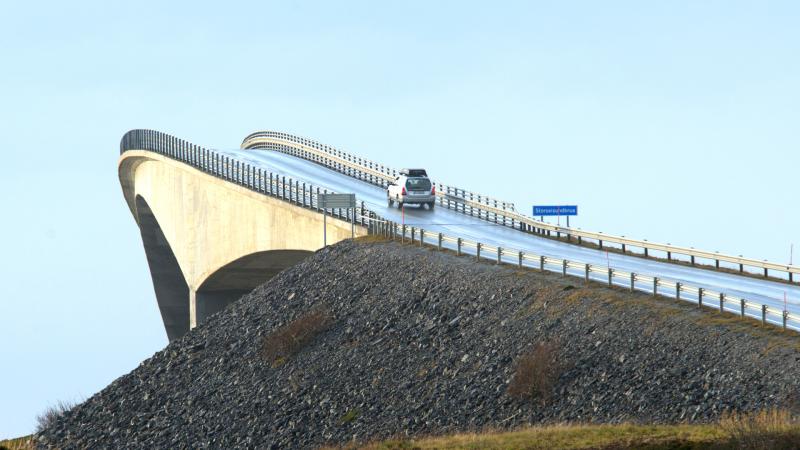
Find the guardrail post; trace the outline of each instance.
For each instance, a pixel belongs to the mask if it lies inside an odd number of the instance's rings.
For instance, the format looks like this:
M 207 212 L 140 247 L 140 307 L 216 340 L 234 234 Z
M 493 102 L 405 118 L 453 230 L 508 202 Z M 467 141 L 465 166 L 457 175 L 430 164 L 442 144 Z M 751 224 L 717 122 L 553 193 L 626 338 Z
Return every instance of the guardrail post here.
M 411 244 L 413 245 L 415 242 L 415 227 L 412 226 L 411 229 Z
M 768 269 L 766 268 L 764 268 L 764 276 L 765 278 L 768 277 Z
M 720 263 L 719 259 L 716 259 L 715 262 L 715 268 L 718 270 L 720 267 Z
M 782 316 L 782 323 L 783 331 L 786 331 L 787 327 L 788 315 L 788 311 L 786 310 L 784 310 Z
M 286 177 L 284 176 L 282 176 L 282 181 L 281 179 L 282 185 L 282 198 L 285 199 L 286 199 Z
M 497 263 L 498 265 L 501 264 L 502 252 L 502 248 L 498 246 L 497 249 Z
M 630 290 L 632 293 L 635 289 L 635 286 L 636 274 L 632 272 L 630 275 Z
M 540 271 L 544 272 L 545 268 L 545 256 L 540 256 Z
M 743 269 L 743 264 L 740 263 L 739 266 L 739 271 L 741 274 L 744 270 Z
M 585 264 L 585 282 L 587 283 L 589 282 L 590 270 L 590 264 Z
M 474 216 L 474 208 L 471 203 L 470 206 L 470 215 L 471 217 Z M 474 199 L 474 195 L 471 191 L 470 193 L 470 201 L 473 201 Z
M 599 249 L 603 250 L 601 249 L 603 249 L 603 242 L 602 240 L 598 240 L 599 244 Z
M 644 256 L 647 257 L 648 257 L 648 248 L 646 247 L 643 248 L 644 252 Z
M 562 262 L 562 275 L 566 277 L 567 271 L 568 262 L 565 258 Z
M 681 284 L 680 282 L 676 282 L 676 300 L 680 300 L 681 296 Z
M 518 254 L 518 263 L 519 267 L 522 267 L 523 265 L 523 256 L 524 256 L 522 251 L 519 251 Z
M 745 316 L 746 300 L 744 299 L 740 299 L 741 315 L 743 317 Z
M 653 282 L 653 296 L 657 296 L 658 281 L 658 277 L 654 277 Z
M 698 288 L 698 306 L 700 309 L 703 305 L 703 299 L 704 289 L 702 288 Z
M 420 247 L 424 246 L 424 236 L 425 230 L 421 228 L 420 231 Z
M 763 304 L 762 305 L 761 311 L 762 313 L 762 325 L 765 325 L 766 323 L 767 309 L 767 305 Z
M 402 225 L 401 234 L 402 232 L 401 239 L 401 243 L 405 243 L 404 242 L 406 231 L 406 225 L 404 224 Z
M 613 277 L 614 269 L 612 268 L 608 268 L 608 285 L 611 286 L 613 285 Z
M 694 255 L 690 255 L 690 263 L 693 267 L 695 264 L 695 257 Z
M 623 243 L 621 248 L 622 253 L 625 254 L 626 252 L 626 244 Z
M 480 257 L 481 249 L 482 245 L 479 241 L 476 246 L 477 253 L 477 258 L 479 261 Z
M 669 260 L 673 259 L 671 257 L 671 251 L 667 251 L 667 259 Z
M 725 295 L 724 293 L 720 293 L 719 296 L 719 310 L 720 312 L 724 312 L 724 307 Z
M 457 256 L 459 256 L 461 255 L 462 239 L 463 238 L 457 238 Z
M 441 251 L 442 247 L 442 243 L 443 237 L 442 233 L 438 233 L 438 251 Z
M 451 187 L 449 186 L 448 185 L 446 189 L 446 193 L 445 197 L 447 198 L 447 202 L 446 207 L 449 209 L 451 209 L 451 202 L 450 198 L 451 192 Z M 444 196 L 443 199 L 444 201 Z

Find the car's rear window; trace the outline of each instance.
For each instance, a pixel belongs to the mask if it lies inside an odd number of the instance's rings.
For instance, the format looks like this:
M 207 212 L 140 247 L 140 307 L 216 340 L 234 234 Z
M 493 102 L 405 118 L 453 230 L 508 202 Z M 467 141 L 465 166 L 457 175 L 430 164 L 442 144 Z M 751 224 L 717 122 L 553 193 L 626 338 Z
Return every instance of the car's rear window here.
M 429 191 L 431 188 L 431 181 L 427 178 L 416 178 L 408 177 L 406 184 L 407 189 L 411 190 L 420 191 Z

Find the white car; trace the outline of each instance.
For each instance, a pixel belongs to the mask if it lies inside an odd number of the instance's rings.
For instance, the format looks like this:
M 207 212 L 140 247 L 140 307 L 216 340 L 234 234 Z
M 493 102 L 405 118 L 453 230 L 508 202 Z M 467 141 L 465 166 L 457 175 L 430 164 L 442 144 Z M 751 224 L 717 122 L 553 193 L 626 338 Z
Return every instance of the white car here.
M 395 203 L 401 208 L 406 204 L 428 205 L 429 209 L 433 209 L 435 206 L 436 195 L 435 194 L 435 187 L 428 177 L 425 169 L 402 169 L 400 174 L 387 188 L 387 193 L 388 205 L 391 206 Z

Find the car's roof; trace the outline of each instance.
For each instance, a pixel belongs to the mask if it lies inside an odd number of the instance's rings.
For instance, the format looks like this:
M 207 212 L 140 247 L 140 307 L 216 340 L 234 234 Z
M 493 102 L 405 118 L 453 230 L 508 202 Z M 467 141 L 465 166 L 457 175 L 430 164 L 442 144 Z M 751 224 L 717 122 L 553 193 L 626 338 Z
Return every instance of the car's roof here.
M 414 177 L 427 177 L 427 173 L 425 169 L 417 168 L 405 168 L 400 170 L 400 174 L 403 175 Z

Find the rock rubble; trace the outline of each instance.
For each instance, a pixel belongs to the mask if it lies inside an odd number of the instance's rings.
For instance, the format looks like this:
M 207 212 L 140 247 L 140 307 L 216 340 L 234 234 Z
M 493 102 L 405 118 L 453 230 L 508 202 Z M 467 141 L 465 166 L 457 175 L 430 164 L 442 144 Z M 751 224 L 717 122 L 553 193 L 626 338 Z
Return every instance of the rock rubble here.
M 691 305 L 593 285 L 585 286 L 577 279 L 476 262 L 470 258 L 394 243 L 343 242 L 322 251 L 272 279 L 170 345 L 65 415 L 39 436 L 39 446 L 66 448 L 128 447 L 137 448 L 309 448 L 401 436 L 425 435 L 553 422 L 700 422 L 713 420 L 726 410 L 756 410 L 776 406 L 791 406 L 800 381 L 798 338 L 725 319 L 712 311 L 699 311 Z M 517 355 L 544 341 L 557 341 L 564 368 L 547 403 L 509 397 L 506 391 Z M 273 330 L 319 306 L 333 314 L 334 323 L 298 353 L 276 366 L 260 357 L 262 341 Z

